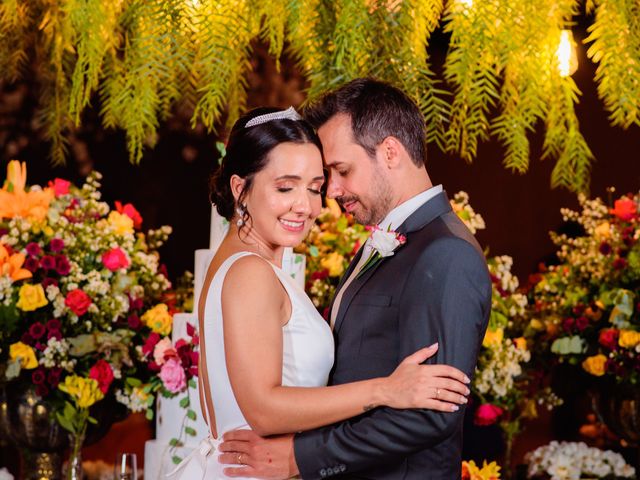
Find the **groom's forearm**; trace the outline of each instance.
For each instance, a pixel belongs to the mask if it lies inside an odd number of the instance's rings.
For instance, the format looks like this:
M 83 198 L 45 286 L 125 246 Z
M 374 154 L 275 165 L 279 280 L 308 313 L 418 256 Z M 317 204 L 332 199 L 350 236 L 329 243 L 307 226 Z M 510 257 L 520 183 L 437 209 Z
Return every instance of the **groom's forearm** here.
M 308 480 L 323 478 L 322 471 L 330 470 L 334 473 L 348 474 L 395 463 L 416 452 L 437 444 L 450 436 L 460 427 L 464 410 L 454 413 L 441 413 L 425 410 L 397 410 L 385 407 L 377 410 L 365 418 L 354 419 L 331 426 L 297 434 L 294 438 L 294 449 L 297 466 L 303 479 Z

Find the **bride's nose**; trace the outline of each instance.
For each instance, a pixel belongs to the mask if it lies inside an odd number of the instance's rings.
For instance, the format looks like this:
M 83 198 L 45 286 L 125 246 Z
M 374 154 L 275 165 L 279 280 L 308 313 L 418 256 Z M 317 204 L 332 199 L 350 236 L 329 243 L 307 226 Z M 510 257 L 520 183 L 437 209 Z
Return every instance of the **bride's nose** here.
M 311 211 L 311 205 L 309 197 L 305 192 L 297 195 L 292 206 L 292 212 L 302 215 L 309 215 Z

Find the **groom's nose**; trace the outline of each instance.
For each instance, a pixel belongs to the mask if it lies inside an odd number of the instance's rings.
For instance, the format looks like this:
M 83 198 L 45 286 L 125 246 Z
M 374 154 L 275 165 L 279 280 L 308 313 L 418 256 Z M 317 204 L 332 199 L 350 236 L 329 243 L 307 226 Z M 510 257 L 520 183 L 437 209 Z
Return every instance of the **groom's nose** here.
M 344 190 L 341 186 L 338 181 L 335 180 L 335 175 L 330 175 L 327 186 L 327 197 L 334 199 L 340 197 L 344 195 Z

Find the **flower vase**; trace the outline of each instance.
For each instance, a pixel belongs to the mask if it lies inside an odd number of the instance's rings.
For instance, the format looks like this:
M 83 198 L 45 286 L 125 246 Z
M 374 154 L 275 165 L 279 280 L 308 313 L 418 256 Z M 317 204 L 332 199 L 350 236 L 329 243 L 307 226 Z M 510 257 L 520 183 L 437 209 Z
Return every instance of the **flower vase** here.
M 21 450 L 21 478 L 27 480 L 61 480 L 62 455 L 68 443 L 67 438 L 67 432 L 53 419 L 53 407 L 51 403 L 36 394 L 34 387 L 17 383 L 6 389 L 7 415 L 11 439 Z
M 615 434 L 626 441 L 629 445 L 636 448 L 636 468 L 640 470 L 640 389 L 631 387 L 616 386 L 608 389 L 602 389 L 598 392 L 592 395 L 592 406 L 601 421 Z
M 82 431 L 76 435 L 69 435 L 70 450 L 66 473 L 66 480 L 82 480 L 84 476 L 82 466 L 82 449 L 85 437 L 86 429 L 86 424 Z

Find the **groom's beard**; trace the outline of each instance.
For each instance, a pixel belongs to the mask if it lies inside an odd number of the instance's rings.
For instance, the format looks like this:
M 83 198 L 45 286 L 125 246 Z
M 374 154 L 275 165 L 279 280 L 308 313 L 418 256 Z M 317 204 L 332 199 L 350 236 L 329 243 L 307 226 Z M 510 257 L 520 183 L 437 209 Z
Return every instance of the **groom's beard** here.
M 369 191 L 367 193 L 367 197 L 364 202 L 359 195 L 351 195 L 334 198 L 344 209 L 344 205 L 353 202 L 357 202 L 357 207 L 351 212 L 357 222 L 363 225 L 375 225 L 382 221 L 389 212 L 393 203 L 392 196 L 392 191 L 388 182 L 381 176 L 375 176 Z

